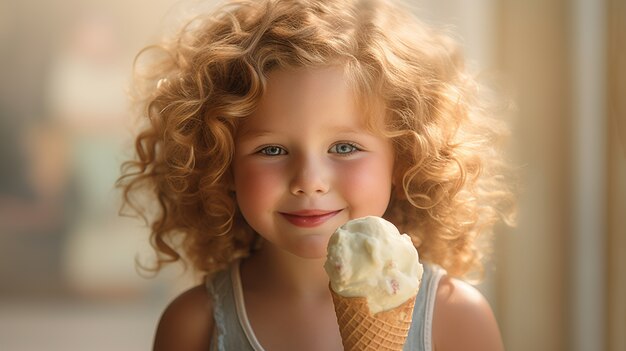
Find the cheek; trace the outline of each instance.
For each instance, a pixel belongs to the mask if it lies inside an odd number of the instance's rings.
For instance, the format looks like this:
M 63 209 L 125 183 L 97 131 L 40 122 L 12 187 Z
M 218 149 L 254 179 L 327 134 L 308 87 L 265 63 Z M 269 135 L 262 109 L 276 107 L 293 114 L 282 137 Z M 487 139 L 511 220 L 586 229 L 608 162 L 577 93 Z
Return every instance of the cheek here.
M 277 195 L 281 183 L 280 170 L 275 167 L 270 167 L 253 163 L 235 163 L 233 170 L 234 172 L 234 184 L 238 203 L 243 213 L 247 209 L 256 209 L 263 208 L 268 209 L 267 204 L 274 200 Z
M 382 215 L 382 213 L 386 210 L 390 197 L 392 182 L 392 165 L 386 159 L 364 158 L 347 165 L 341 171 L 340 182 L 340 186 L 345 197 L 365 210 Z

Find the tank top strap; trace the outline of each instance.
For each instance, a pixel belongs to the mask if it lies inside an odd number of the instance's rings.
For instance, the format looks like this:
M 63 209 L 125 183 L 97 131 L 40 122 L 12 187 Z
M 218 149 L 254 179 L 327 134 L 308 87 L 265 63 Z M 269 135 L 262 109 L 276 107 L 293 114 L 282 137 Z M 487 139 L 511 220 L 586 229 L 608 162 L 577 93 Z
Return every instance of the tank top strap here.
M 440 266 L 428 263 L 423 263 L 424 272 L 422 278 L 413 313 L 413 318 L 408 337 L 403 349 L 405 351 L 433 351 L 432 338 L 432 324 L 436 295 L 440 279 L 448 273 Z
M 228 269 L 219 272 L 211 277 L 206 279 L 206 288 L 213 301 L 213 314 L 215 325 L 213 332 L 210 348 L 211 351 L 225 351 L 230 350 L 255 351 L 251 346 L 248 340 L 247 334 L 242 327 L 242 322 L 239 318 L 243 300 L 241 293 L 239 275 L 239 261 L 234 261 Z

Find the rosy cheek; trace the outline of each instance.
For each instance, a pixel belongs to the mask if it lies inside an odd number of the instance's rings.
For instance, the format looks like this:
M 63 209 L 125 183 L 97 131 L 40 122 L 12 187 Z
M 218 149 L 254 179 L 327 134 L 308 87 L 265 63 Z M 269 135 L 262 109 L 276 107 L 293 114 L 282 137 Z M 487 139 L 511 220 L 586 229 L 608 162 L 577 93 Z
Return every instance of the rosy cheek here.
M 235 167 L 235 190 L 242 201 L 250 200 L 257 202 L 262 202 L 278 188 L 280 183 L 280 170 L 275 167 L 250 162 L 252 163 L 241 164 Z
M 351 198 L 362 204 L 366 203 L 370 205 L 366 209 L 371 212 L 379 212 L 381 216 L 388 204 L 391 186 L 391 165 L 374 158 L 363 157 L 365 158 L 352 160 L 343 164 L 339 169 L 338 180 L 344 196 Z

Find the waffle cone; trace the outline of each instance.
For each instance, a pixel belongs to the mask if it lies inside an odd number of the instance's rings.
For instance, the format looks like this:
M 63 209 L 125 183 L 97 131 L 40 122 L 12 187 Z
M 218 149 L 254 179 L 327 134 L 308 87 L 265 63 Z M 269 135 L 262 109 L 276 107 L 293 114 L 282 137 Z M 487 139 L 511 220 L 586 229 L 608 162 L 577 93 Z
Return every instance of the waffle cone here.
M 370 350 L 402 350 L 410 328 L 415 300 L 415 296 L 409 299 L 401 305 L 393 309 L 372 315 L 370 311 L 365 297 L 344 297 L 334 292 L 331 287 L 332 296 L 343 345 L 345 351 Z

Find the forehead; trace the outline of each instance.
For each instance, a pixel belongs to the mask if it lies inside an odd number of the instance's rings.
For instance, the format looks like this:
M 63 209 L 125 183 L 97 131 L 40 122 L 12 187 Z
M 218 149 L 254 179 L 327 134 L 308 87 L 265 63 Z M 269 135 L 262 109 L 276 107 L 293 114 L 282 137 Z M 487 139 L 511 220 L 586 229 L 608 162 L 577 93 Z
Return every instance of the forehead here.
M 335 109 L 354 109 L 355 105 L 354 96 L 341 67 L 334 67 L 289 70 L 278 70 L 271 72 L 268 76 L 266 91 L 260 102 L 259 111 L 318 109 L 330 110 Z M 323 106 L 322 102 L 331 104 Z
M 266 89 L 255 112 L 241 126 L 240 132 L 245 133 L 251 129 L 255 130 L 271 128 L 290 128 L 297 127 L 299 122 L 303 123 L 301 127 L 321 124 L 328 128 L 347 128 L 370 129 L 368 115 L 359 103 L 359 99 L 341 66 L 332 66 L 320 68 L 283 69 L 274 71 L 268 74 Z

